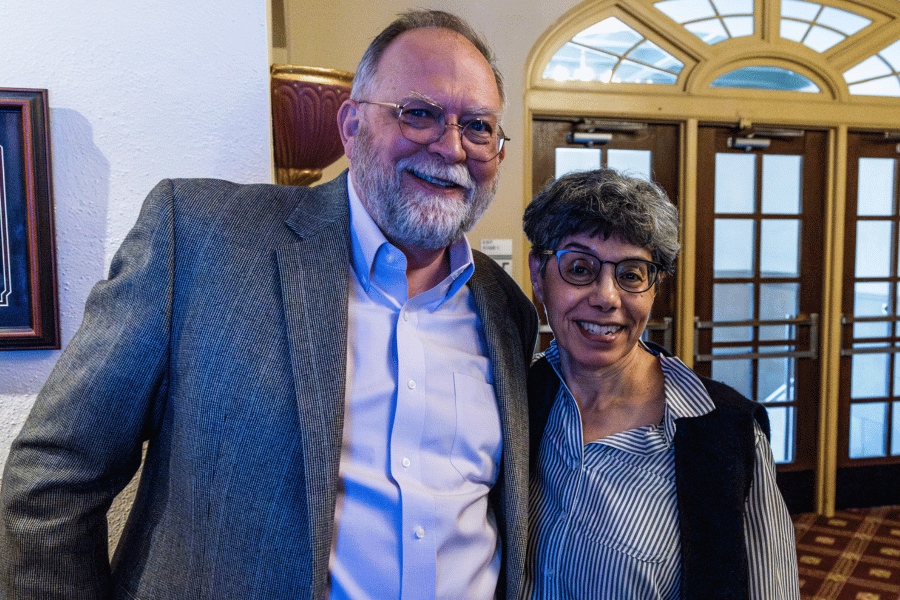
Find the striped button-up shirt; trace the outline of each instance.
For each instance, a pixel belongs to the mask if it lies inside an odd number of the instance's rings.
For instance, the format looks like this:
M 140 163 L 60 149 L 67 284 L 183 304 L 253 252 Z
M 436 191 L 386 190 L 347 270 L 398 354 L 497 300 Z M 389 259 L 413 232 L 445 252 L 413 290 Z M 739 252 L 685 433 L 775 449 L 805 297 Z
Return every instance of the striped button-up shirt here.
M 549 415 L 540 449 L 538 467 L 531 484 L 531 534 L 525 598 L 676 600 L 679 596 L 681 552 L 677 506 L 673 442 L 677 418 L 705 415 L 715 408 L 700 379 L 677 358 L 659 356 L 665 379 L 665 414 L 661 424 L 632 429 L 583 445 L 580 413 L 575 400 L 564 382 Z M 744 527 L 750 571 L 750 598 L 756 600 L 797 600 L 800 594 L 792 523 L 775 481 L 774 461 L 768 441 L 757 424 L 755 471 L 745 510 Z M 546 356 L 557 373 L 561 374 L 558 351 L 554 342 Z

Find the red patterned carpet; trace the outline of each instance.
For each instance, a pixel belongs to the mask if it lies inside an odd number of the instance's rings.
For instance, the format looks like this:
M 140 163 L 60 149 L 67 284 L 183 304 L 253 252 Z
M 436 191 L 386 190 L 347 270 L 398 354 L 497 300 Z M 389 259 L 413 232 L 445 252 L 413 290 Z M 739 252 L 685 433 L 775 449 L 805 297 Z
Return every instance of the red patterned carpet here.
M 812 514 L 793 515 L 797 541 L 802 600 L 900 600 L 900 505 L 861 510 L 851 509 L 839 511 L 830 519 Z

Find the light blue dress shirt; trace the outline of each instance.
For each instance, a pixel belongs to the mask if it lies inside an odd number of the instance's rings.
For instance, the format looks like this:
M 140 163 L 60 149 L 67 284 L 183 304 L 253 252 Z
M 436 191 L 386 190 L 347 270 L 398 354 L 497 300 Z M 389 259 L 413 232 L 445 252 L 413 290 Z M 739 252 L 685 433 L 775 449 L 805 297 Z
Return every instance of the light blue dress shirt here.
M 362 205 L 351 183 L 350 194 L 352 249 L 350 287 L 345 421 L 336 520 L 337 531 L 331 554 L 332 600 L 404 599 L 490 600 L 494 594 L 500 566 L 499 533 L 488 503 L 488 493 L 498 477 L 501 450 L 501 427 L 486 346 L 472 296 L 466 284 L 474 270 L 471 248 L 464 238 L 449 248 L 451 274 L 435 288 L 409 299 L 405 255 L 388 242 Z

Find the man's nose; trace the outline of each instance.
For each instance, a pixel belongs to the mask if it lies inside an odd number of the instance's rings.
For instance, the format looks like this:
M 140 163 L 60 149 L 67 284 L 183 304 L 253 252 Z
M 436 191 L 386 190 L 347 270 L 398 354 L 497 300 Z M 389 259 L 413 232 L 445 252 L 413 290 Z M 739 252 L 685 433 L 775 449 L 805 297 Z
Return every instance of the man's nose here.
M 428 151 L 440 154 L 447 163 L 452 164 L 464 161 L 467 155 L 462 142 L 462 134 L 464 127 L 456 123 L 446 122 L 442 135 L 428 146 Z

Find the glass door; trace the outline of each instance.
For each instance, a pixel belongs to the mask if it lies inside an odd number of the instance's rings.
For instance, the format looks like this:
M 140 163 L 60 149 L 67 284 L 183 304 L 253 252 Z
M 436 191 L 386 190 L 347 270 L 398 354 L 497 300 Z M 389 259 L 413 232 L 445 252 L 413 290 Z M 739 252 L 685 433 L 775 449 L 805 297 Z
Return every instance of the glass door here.
M 841 369 L 836 500 L 837 508 L 894 504 L 900 493 L 900 332 L 898 309 L 900 270 L 898 263 L 900 212 L 898 206 L 898 163 L 900 148 L 898 136 L 882 132 L 851 132 L 848 137 L 848 168 L 842 323 Z
M 825 199 L 826 136 L 825 132 L 771 129 L 739 132 L 725 127 L 700 126 L 698 144 L 698 232 L 708 232 L 697 236 L 695 349 L 694 366 L 697 372 L 728 384 L 746 396 L 765 404 L 771 424 L 771 444 L 778 467 L 779 484 L 792 513 L 813 510 L 815 451 L 819 397 L 818 326 L 822 293 L 822 217 Z

